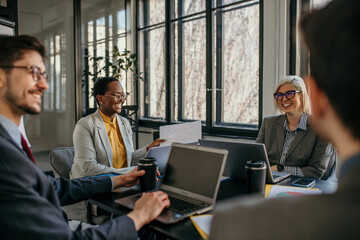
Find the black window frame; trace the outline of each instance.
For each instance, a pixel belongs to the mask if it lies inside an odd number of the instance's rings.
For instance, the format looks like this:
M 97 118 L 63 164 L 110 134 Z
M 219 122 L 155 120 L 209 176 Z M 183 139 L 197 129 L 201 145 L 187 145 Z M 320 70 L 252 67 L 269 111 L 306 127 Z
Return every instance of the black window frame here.
M 146 46 L 139 46 L 138 37 L 138 32 L 148 28 L 161 27 L 165 27 L 165 84 L 166 88 L 165 119 L 153 118 L 139 118 L 139 126 L 144 127 L 157 128 L 160 126 L 175 123 L 191 121 L 194 120 L 181 119 L 181 101 L 179 100 L 178 114 L 180 121 L 175 121 L 173 112 L 174 100 L 172 93 L 174 83 L 172 77 L 174 71 L 173 66 L 173 61 L 172 57 L 174 49 L 172 39 L 174 34 L 172 29 L 172 25 L 175 21 L 184 20 L 205 14 L 206 22 L 206 62 L 211 64 L 206 64 L 206 121 L 202 121 L 203 125 L 202 131 L 204 135 L 212 135 L 239 138 L 244 138 L 253 139 L 257 137 L 262 120 L 263 79 L 263 0 L 242 0 L 227 4 L 221 4 L 221 0 L 206 1 L 206 9 L 203 11 L 175 18 L 175 12 L 172 8 L 172 4 L 173 0 L 165 0 L 165 22 L 157 23 L 153 25 L 146 25 L 139 27 L 139 22 L 138 14 L 140 14 L 139 3 L 140 0 L 136 0 L 136 27 L 136 48 L 138 54 L 140 48 L 147 49 Z M 221 112 L 217 109 L 213 108 L 213 95 L 212 90 L 217 90 L 221 84 L 221 77 L 222 71 L 216 71 L 217 76 L 215 83 L 213 83 L 213 55 L 212 51 L 213 47 L 213 39 L 214 25 L 213 18 L 215 12 L 219 12 L 220 9 L 238 5 L 242 7 L 249 4 L 259 4 L 259 60 L 259 90 L 258 125 L 254 126 L 247 124 L 237 124 L 218 122 L 221 117 Z M 145 89 L 148 89 L 146 81 L 147 74 L 145 70 L 144 77 Z M 181 97 L 181 83 L 179 79 L 179 92 L 178 96 Z M 146 3 L 144 5 L 144 19 L 146 19 Z M 217 99 L 221 99 L 221 92 L 217 91 Z M 179 44 L 178 51 L 181 51 L 182 44 Z M 178 9 L 181 9 L 181 1 L 179 0 L 179 4 Z M 216 60 L 221 61 L 221 57 L 217 56 Z M 180 63 L 177 67 L 181 69 L 181 61 Z M 223 51 L 216 51 L 219 55 Z M 181 35 L 181 24 L 179 30 Z M 216 32 L 222 30 L 217 28 Z M 214 88 L 212 84 L 217 84 Z M 216 5 L 212 3 L 216 1 Z M 144 55 L 147 53 L 145 49 Z M 144 110 L 146 111 L 147 105 Z M 218 115 L 216 116 L 213 111 Z

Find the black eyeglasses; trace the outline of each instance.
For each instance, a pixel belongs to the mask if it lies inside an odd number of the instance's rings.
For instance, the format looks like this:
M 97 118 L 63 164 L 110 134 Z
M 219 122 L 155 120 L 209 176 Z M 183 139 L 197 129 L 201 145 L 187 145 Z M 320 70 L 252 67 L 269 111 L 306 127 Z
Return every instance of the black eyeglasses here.
M 105 95 L 103 96 L 114 97 L 117 102 L 121 101 L 122 100 L 126 100 L 128 96 L 128 94 L 122 93 L 120 94 L 109 95 Z
M 40 77 L 44 78 L 47 82 L 48 76 L 46 72 L 41 73 L 41 71 L 39 67 L 35 66 L 14 66 L 0 65 L 0 68 L 18 68 L 30 70 L 31 73 L 34 81 L 37 82 L 40 80 Z
M 295 97 L 295 94 L 300 92 L 302 91 L 295 90 L 291 90 L 284 93 L 278 92 L 277 92 L 273 94 L 274 98 L 279 101 L 281 101 L 282 100 L 284 96 L 289 100 Z

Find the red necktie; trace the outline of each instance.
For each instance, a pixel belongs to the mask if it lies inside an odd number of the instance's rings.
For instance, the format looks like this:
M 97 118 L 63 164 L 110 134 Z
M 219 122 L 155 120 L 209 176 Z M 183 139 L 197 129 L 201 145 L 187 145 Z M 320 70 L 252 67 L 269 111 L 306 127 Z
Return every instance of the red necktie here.
M 23 149 L 28 156 L 32 161 L 32 163 L 33 161 L 35 165 L 36 163 L 36 162 L 30 149 L 26 141 L 23 136 L 22 134 L 21 137 L 21 144 L 23 148 Z

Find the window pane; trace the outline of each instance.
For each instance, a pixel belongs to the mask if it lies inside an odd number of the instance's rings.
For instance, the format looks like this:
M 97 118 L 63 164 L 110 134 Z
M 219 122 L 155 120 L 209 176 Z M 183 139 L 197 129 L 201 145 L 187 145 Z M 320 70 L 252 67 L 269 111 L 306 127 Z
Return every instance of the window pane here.
M 220 5 L 224 5 L 237 2 L 242 2 L 243 0 L 238 1 L 240 0 L 221 0 L 224 2 Z M 215 0 L 217 1 L 219 0 Z
M 61 92 L 60 83 L 60 73 L 61 69 L 60 64 L 60 55 L 56 54 L 55 59 L 55 87 L 56 85 L 55 92 L 56 97 L 55 102 L 55 108 L 56 110 L 60 110 L 60 103 L 61 97 L 60 90 Z
M 97 40 L 104 39 L 105 37 L 106 30 L 105 21 L 105 17 L 101 17 L 96 20 L 96 36 Z
M 176 102 L 175 112 L 177 112 L 179 107 L 182 109 L 181 115 L 178 120 L 188 119 L 206 120 L 206 29 L 205 27 L 206 23 L 204 17 L 203 19 L 195 20 L 183 23 L 181 23 L 182 27 L 182 53 L 177 51 L 175 58 L 180 62 L 175 62 L 183 67 L 179 70 L 180 75 L 176 73 L 177 78 L 175 84 L 181 83 L 181 88 L 179 91 L 180 99 L 176 98 L 175 102 Z M 176 31 L 176 39 L 179 39 L 178 31 Z M 181 28 L 178 25 L 176 29 Z M 179 66 L 175 66 L 176 69 Z
M 123 37 L 119 37 L 117 41 L 117 46 L 120 52 L 124 51 L 126 48 L 126 39 L 124 35 Z M 121 82 L 123 86 L 128 91 L 129 91 L 128 86 L 132 84 L 132 78 L 126 79 L 126 74 L 124 70 L 122 73 L 122 77 Z M 129 103 L 130 98 L 129 100 L 128 98 L 127 103 Z
M 314 0 L 312 1 L 313 5 L 312 7 L 315 8 L 319 8 L 323 7 L 328 4 L 331 0 Z
M 47 50 L 47 52 L 49 56 L 49 61 L 46 61 L 46 70 L 49 76 L 48 81 L 49 88 L 44 92 L 43 106 L 45 111 L 51 111 L 53 110 L 54 98 L 55 97 L 54 90 L 54 67 L 53 69 L 54 63 L 54 45 L 53 38 L 47 38 L 44 43 Z
M 206 10 L 206 1 L 204 0 L 175 0 L 175 17 L 179 17 L 188 15 Z
M 139 9 L 141 14 L 139 16 L 139 27 L 149 26 L 151 25 L 165 22 L 165 0 L 143 0 L 145 1 L 140 1 L 140 5 Z
M 165 82 L 164 45 L 165 29 L 163 28 L 159 28 L 151 30 L 146 30 L 141 32 L 141 42 L 145 41 L 147 43 L 144 47 L 144 55 L 145 63 L 141 67 L 140 71 L 144 73 L 144 80 L 145 82 L 141 90 L 144 94 L 145 98 L 143 103 L 145 107 L 143 110 L 142 115 L 144 117 L 165 118 L 165 101 L 166 97 L 165 86 Z M 144 66 L 145 64 L 145 71 L 142 70 Z
M 117 12 L 117 32 L 118 34 L 122 34 L 126 32 L 126 13 L 125 9 L 121 9 L 121 10 Z
M 223 115 L 221 120 L 224 122 L 233 123 L 258 124 L 258 111 L 259 105 L 258 101 L 259 95 L 259 43 L 259 5 L 252 6 L 243 8 L 223 13 L 223 24 L 221 25 L 223 32 L 222 38 L 223 50 L 223 57 L 222 98 L 221 107 Z
M 87 91 L 88 89 L 87 96 L 89 100 L 89 101 L 87 108 L 92 108 L 96 107 L 95 103 L 95 99 L 92 94 L 92 90 L 94 85 L 94 77 L 92 76 L 88 76 L 87 81 L 88 79 L 87 86 Z M 89 72 L 92 74 L 94 74 L 94 67 L 93 69 L 94 64 L 94 60 L 90 57 L 89 57 L 88 64 Z M 95 56 L 94 55 L 94 49 L 93 44 L 89 45 L 88 46 L 88 52 L 89 56 Z
M 111 62 L 115 62 L 112 58 L 112 52 L 115 45 L 122 51 L 126 48 L 126 15 L 125 0 L 111 0 L 107 1 L 107 4 L 100 4 L 92 0 L 81 0 L 82 34 L 83 62 L 83 93 L 85 98 L 83 108 L 85 109 L 97 107 L 92 93 L 95 79 L 99 77 L 108 76 L 112 74 L 112 68 L 101 69 L 106 66 L 105 62 L 107 56 Z M 126 75 L 123 74 L 122 84 L 126 83 Z M 122 85 L 125 89 L 126 92 L 126 85 Z

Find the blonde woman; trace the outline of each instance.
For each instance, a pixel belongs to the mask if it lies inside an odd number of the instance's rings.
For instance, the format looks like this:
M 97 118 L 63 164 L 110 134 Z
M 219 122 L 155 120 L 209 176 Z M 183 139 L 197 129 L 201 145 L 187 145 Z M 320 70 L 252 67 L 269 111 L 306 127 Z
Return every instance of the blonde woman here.
M 266 117 L 263 121 L 256 142 L 265 144 L 270 162 L 272 171 L 288 172 L 294 175 L 320 179 L 326 171 L 330 161 L 333 162 L 335 154 L 332 145 L 322 140 L 312 131 L 309 119 L 311 111 L 309 96 L 303 80 L 297 76 L 286 76 L 278 82 L 274 95 L 274 104 L 276 109 L 281 115 Z

